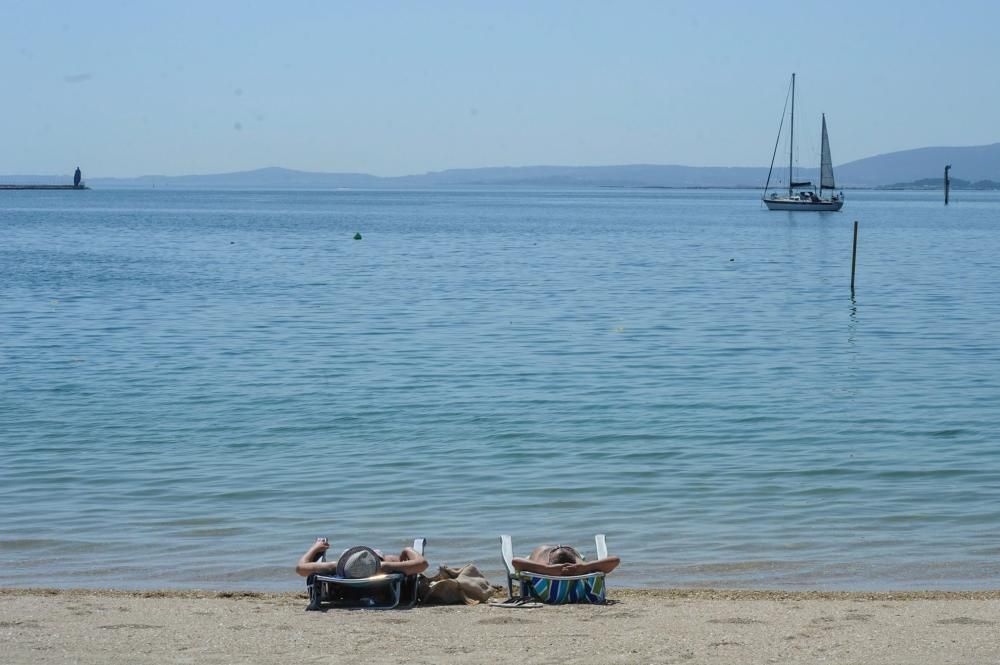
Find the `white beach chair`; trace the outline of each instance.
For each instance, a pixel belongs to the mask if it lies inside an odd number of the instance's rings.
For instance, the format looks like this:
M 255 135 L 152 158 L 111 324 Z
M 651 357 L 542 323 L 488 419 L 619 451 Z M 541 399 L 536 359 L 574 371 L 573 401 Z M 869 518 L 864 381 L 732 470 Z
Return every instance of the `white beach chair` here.
M 606 582 L 606 573 L 598 572 L 574 576 L 554 576 L 525 571 L 519 572 L 513 566 L 513 549 L 511 537 L 507 535 L 501 535 L 501 553 L 507 576 L 508 595 L 510 599 L 514 598 L 513 586 L 516 580 L 519 584 L 519 595 L 522 600 L 534 600 L 551 604 L 557 604 L 578 602 L 599 603 L 605 602 Z M 597 559 L 602 559 L 608 556 L 605 534 L 597 534 L 595 538 Z
M 401 607 L 412 608 L 417 602 L 418 575 L 407 576 L 401 573 L 386 573 L 359 579 L 346 578 L 331 574 L 314 573 L 307 578 L 307 588 L 309 595 L 309 604 L 306 611 L 312 611 L 335 607 L 381 609 L 390 609 Z M 413 549 L 423 556 L 426 545 L 426 538 L 418 538 L 413 541 Z M 325 555 L 318 560 L 325 562 Z

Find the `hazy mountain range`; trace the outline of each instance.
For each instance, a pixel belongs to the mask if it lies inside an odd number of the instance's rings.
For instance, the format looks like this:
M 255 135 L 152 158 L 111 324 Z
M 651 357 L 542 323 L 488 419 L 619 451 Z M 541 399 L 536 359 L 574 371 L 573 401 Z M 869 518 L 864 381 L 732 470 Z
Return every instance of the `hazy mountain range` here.
M 675 165 L 624 165 L 620 166 L 538 166 L 459 169 L 396 177 L 380 177 L 367 174 L 306 172 L 274 167 L 234 173 L 178 176 L 145 176 L 133 178 L 86 178 L 88 186 L 101 188 L 263 188 L 286 189 L 383 188 L 413 188 L 482 185 L 646 187 L 739 187 L 758 188 L 763 186 L 768 174 L 768 167 L 694 167 Z M 969 181 L 1000 180 L 1000 144 L 964 147 L 929 147 L 882 154 L 834 167 L 839 187 L 881 187 L 942 176 L 944 165 L 952 164 L 951 176 Z M 0 183 L 39 183 L 70 182 L 70 176 L 0 176 Z M 818 169 L 799 169 L 795 177 L 817 180 Z

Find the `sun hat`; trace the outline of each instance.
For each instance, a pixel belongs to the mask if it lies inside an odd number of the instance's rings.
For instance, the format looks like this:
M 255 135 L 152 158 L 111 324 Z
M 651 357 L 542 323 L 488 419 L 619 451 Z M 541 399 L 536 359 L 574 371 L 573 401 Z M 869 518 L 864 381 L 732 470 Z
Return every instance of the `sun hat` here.
M 359 546 L 346 549 L 338 560 L 336 570 L 337 576 L 352 579 L 357 579 L 375 576 L 380 571 L 381 557 L 370 547 Z

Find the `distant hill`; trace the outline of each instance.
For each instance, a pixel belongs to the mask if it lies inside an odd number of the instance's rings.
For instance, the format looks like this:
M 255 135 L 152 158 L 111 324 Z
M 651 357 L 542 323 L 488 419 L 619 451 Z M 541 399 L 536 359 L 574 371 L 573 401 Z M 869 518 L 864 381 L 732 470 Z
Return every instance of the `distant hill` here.
M 943 176 L 944 165 L 952 164 L 951 175 L 969 181 L 989 180 L 1000 181 L 1000 142 L 991 145 L 962 147 L 928 147 L 879 155 L 843 164 L 835 169 L 837 179 L 846 186 L 879 186 L 894 183 L 902 183 Z
M 675 165 L 623 165 L 619 166 L 584 166 L 580 167 L 550 166 L 461 169 L 427 173 L 423 175 L 389 179 L 395 185 L 435 186 L 448 185 L 500 185 L 593 186 L 618 187 L 760 187 L 766 179 L 768 169 L 757 167 L 694 167 Z
M 388 188 L 414 188 L 460 186 L 597 186 L 620 187 L 758 187 L 766 179 L 767 169 L 751 167 L 698 167 L 651 165 L 627 165 L 623 166 L 564 167 L 560 166 L 500 167 L 450 170 L 395 177 L 382 177 L 365 174 L 308 172 L 272 167 L 250 171 L 221 174 L 181 176 L 144 176 L 136 178 L 88 178 L 88 184 L 95 187 L 120 188 L 266 188 L 287 189 Z
M 678 165 L 639 165 L 613 166 L 539 166 L 457 169 L 394 177 L 381 177 L 367 174 L 306 172 L 274 167 L 224 174 L 173 176 L 144 176 L 136 178 L 87 178 L 87 184 L 97 188 L 257 189 L 416 188 L 467 186 L 572 186 L 696 188 L 709 187 L 761 188 L 766 180 L 768 169 L 764 167 L 694 167 Z M 908 183 L 942 177 L 945 164 L 952 164 L 952 177 L 969 181 L 1000 181 L 1000 143 L 985 146 L 920 148 L 874 156 L 835 167 L 837 182 L 844 187 L 904 187 Z M 13 184 L 66 182 L 69 176 L 0 176 L 0 182 Z M 800 169 L 796 176 L 816 181 L 817 169 Z
M 89 178 L 87 183 L 93 186 L 115 188 L 141 188 L 164 187 L 180 189 L 250 188 L 303 189 L 360 188 L 379 187 L 383 179 L 373 175 L 349 173 L 323 173 L 299 171 L 275 167 L 269 167 L 250 171 L 219 174 L 174 176 L 163 176 L 151 175 L 134 178 Z

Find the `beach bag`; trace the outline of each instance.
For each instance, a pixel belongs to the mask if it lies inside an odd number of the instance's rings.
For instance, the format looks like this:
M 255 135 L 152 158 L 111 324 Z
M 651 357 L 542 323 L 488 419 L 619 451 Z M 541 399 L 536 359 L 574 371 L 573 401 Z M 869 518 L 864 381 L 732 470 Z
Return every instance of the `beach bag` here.
M 429 577 L 422 574 L 419 579 L 418 593 L 420 601 L 425 604 L 459 604 L 472 605 L 485 602 L 496 592 L 488 580 L 474 564 L 468 564 L 460 569 L 442 565 L 436 575 Z

